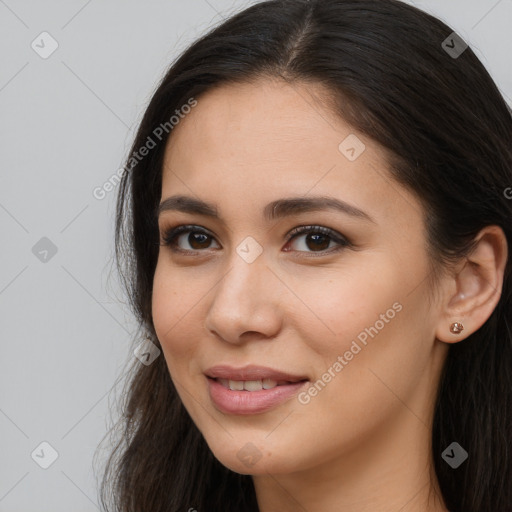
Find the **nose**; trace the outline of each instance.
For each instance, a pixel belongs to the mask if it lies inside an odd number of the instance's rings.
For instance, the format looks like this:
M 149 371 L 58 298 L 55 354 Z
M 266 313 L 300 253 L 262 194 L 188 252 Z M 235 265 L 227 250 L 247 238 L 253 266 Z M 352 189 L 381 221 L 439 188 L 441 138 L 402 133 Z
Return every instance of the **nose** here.
M 282 322 L 282 310 L 285 290 L 283 286 L 267 265 L 262 254 L 254 262 L 248 263 L 235 253 L 230 262 L 228 270 L 212 292 L 212 302 L 208 310 L 205 323 L 205 328 L 224 341 L 233 344 L 240 344 L 249 339 L 273 338 L 280 331 Z

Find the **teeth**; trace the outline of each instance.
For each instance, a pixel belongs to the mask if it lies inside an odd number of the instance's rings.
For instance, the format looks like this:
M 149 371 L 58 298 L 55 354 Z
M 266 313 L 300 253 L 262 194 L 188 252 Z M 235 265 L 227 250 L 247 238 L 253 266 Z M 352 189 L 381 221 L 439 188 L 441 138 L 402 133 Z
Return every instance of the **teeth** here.
M 270 379 L 263 379 L 262 384 L 263 389 L 270 389 L 277 386 L 277 381 Z
M 244 382 L 242 381 L 237 381 L 229 380 L 229 388 L 232 390 L 243 390 L 244 388 Z
M 263 389 L 262 386 L 262 382 L 261 380 L 258 380 L 254 381 L 245 381 L 243 382 L 243 386 L 246 391 L 258 391 Z
M 263 389 L 271 389 L 277 386 L 278 382 L 274 380 L 270 379 L 257 380 L 249 381 L 238 381 L 223 379 L 217 379 L 223 386 L 231 390 L 235 390 L 239 391 L 243 390 L 250 391 L 259 391 Z

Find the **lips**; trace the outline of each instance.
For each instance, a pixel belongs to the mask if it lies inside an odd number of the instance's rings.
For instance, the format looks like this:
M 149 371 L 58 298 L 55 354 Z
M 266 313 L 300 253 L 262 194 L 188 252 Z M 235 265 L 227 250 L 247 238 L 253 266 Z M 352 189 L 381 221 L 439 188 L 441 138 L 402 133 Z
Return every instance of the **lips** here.
M 210 398 L 218 410 L 226 414 L 245 415 L 263 413 L 286 402 L 300 391 L 308 380 L 306 377 L 292 374 L 266 367 L 250 365 L 242 368 L 235 368 L 224 365 L 209 368 L 205 373 L 207 379 Z
M 266 367 L 253 365 L 249 365 L 241 368 L 236 368 L 226 365 L 220 365 L 209 368 L 204 375 L 213 379 L 224 379 L 230 381 L 261 381 L 266 380 L 275 381 L 278 383 L 293 383 L 308 380 L 306 376 L 294 375 L 287 372 L 276 370 Z

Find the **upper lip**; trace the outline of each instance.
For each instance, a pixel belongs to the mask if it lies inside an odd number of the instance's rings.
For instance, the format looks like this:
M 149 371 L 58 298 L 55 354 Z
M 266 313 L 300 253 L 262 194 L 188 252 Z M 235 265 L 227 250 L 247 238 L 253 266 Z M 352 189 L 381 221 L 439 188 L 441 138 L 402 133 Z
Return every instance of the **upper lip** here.
M 234 380 L 235 381 L 250 381 L 268 379 L 279 381 L 297 382 L 307 380 L 306 376 L 293 375 L 289 373 L 267 367 L 254 365 L 248 365 L 243 367 L 237 368 L 226 365 L 216 365 L 205 371 L 205 375 L 211 378 Z

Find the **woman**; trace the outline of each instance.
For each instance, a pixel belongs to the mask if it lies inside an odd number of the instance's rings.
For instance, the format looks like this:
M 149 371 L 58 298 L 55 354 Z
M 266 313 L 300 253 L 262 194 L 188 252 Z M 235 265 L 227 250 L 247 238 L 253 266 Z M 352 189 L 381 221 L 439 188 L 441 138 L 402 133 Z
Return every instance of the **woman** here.
M 394 0 L 275 0 L 256 4 L 228 20 L 195 43 L 174 63 L 152 98 L 139 129 L 121 184 L 117 211 L 116 252 L 135 314 L 149 339 L 129 383 L 119 444 L 111 457 L 103 484 L 103 504 L 119 511 L 368 511 L 502 512 L 512 510 L 512 386 L 511 275 L 512 205 L 509 192 L 512 182 L 512 115 L 490 76 L 469 47 L 444 23 L 417 9 Z

